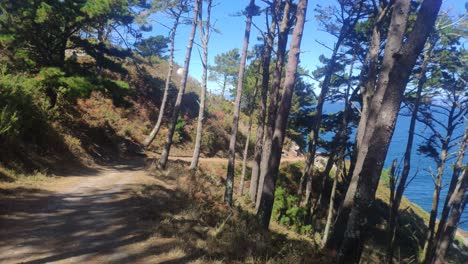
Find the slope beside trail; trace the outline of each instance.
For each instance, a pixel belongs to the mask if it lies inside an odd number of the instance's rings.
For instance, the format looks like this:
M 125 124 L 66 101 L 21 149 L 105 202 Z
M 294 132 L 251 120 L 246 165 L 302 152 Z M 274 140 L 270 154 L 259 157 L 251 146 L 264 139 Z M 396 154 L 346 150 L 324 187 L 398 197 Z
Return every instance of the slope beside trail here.
M 140 205 L 132 199 L 132 192 L 146 184 L 157 185 L 169 192 L 175 188 L 169 184 L 148 175 L 144 170 L 143 158 L 124 165 L 117 165 L 81 172 L 77 175 L 51 179 L 39 186 L 18 185 L 0 186 L 0 263 L 167 263 L 180 262 L 166 254 L 174 241 L 169 238 L 156 238 L 151 236 L 149 227 L 136 213 Z

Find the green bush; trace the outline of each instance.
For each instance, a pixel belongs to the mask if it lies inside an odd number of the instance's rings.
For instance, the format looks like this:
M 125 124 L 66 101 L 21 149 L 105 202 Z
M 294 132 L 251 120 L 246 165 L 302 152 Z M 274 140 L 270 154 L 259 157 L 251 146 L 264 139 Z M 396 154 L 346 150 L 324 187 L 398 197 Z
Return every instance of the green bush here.
M 183 118 L 179 116 L 175 127 L 174 142 L 177 143 L 181 143 L 187 136 L 187 135 L 184 129 L 186 124 L 186 122 Z
M 37 131 L 42 132 L 47 118 L 47 113 L 50 105 L 49 100 L 45 97 L 39 80 L 22 75 L 6 74 L 3 70 L 0 76 L 0 105 L 4 106 L 1 108 L 0 127 L 1 132 L 0 135 L 5 136 L 23 136 L 28 135 L 29 140 L 39 136 Z
M 385 186 L 390 187 L 390 182 L 391 176 L 390 169 L 383 169 L 381 175 L 380 180 Z
M 304 222 L 306 214 L 306 209 L 298 206 L 299 202 L 299 197 L 291 194 L 287 193 L 286 188 L 278 186 L 275 192 L 275 199 L 273 209 L 273 218 L 281 224 L 289 227 L 293 230 L 297 232 L 302 234 L 306 234 L 310 233 L 311 229 L 311 225 L 305 225 Z
M 17 111 L 14 111 L 14 112 L 10 110 L 8 105 L 7 105 L 3 107 L 3 108 L 0 112 L 0 135 L 11 134 L 15 132 L 15 127 L 17 124 L 18 118 Z
M 91 74 L 86 76 L 76 75 L 67 76 L 65 72 L 58 68 L 53 67 L 43 68 L 40 71 L 35 78 L 40 81 L 38 83 L 49 97 L 54 96 L 58 99 L 63 98 L 70 102 L 74 102 L 76 99 L 89 97 L 93 91 L 104 91 L 110 95 L 117 104 L 124 104 L 123 97 L 131 93 L 129 89 L 130 87 L 128 83 L 120 80 L 113 80 L 96 76 Z M 62 102 L 56 102 L 59 104 Z

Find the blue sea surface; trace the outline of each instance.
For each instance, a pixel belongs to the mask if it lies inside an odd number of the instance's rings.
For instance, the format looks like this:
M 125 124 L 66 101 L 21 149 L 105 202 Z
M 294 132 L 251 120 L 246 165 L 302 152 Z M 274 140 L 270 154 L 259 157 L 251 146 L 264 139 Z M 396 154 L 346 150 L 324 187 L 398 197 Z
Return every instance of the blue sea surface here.
M 414 143 L 411 158 L 411 169 L 409 178 L 413 177 L 417 171 L 417 175 L 413 180 L 405 191 L 404 195 L 412 202 L 418 205 L 426 211 L 430 212 L 432 205 L 432 201 L 434 188 L 434 184 L 431 173 L 436 174 L 437 168 L 437 164 L 433 159 L 420 154 L 417 150 L 419 145 L 425 142 L 423 137 L 416 135 L 414 139 Z M 400 114 L 397 121 L 395 130 L 387 155 L 384 167 L 389 168 L 395 158 L 402 167 L 404 153 L 406 147 L 410 122 L 410 116 L 402 114 Z M 443 182 L 443 186 L 440 199 L 438 213 L 440 215 L 447 193 L 448 185 L 451 178 L 455 161 L 459 146 L 455 146 L 449 154 L 452 154 L 445 167 Z M 332 113 L 342 111 L 343 107 L 343 103 L 330 103 L 325 105 L 324 110 L 325 113 Z M 431 134 L 430 130 L 418 121 L 415 129 L 417 134 L 426 136 Z M 459 228 L 468 230 L 468 210 L 464 210 Z M 453 138 L 461 136 L 466 126 L 461 125 L 454 132 Z M 325 138 L 330 139 L 332 135 L 321 135 Z M 445 135 L 445 131 L 440 130 L 441 135 Z M 354 130 L 351 139 L 356 135 Z M 468 157 L 465 157 L 465 163 L 468 162 Z M 402 109 L 403 114 L 408 112 Z

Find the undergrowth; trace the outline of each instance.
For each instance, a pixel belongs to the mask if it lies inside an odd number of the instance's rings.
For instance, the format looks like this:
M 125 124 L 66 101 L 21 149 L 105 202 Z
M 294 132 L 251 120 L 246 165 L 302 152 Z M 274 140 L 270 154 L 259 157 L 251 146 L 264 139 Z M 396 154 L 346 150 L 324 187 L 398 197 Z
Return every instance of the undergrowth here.
M 239 206 L 231 208 L 223 202 L 222 190 L 223 182 L 200 169 L 195 175 L 186 170 L 183 164 L 177 164 L 171 163 L 167 171 L 156 171 L 155 176 L 169 185 L 158 184 L 145 187 L 134 196 L 140 200 L 142 204 L 146 204 L 145 209 L 141 211 L 145 218 L 153 220 L 153 235 L 157 237 L 176 237 L 179 242 L 175 248 L 188 255 L 193 263 L 329 263 L 328 259 L 319 253 L 310 240 L 302 239 L 292 239 L 287 234 L 275 231 L 263 232 L 255 216 L 250 212 Z M 166 204 L 170 199 L 170 203 Z

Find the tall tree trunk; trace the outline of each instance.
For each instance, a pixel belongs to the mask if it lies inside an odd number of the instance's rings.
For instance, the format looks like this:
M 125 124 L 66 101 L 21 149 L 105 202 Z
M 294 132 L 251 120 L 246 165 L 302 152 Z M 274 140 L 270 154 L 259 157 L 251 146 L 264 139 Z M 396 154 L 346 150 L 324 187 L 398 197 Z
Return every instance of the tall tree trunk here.
M 144 143 L 144 148 L 148 148 L 154 139 L 157 135 L 160 129 L 166 106 L 167 102 L 170 85 L 173 72 L 174 64 L 173 59 L 174 61 L 175 39 L 176 33 L 179 22 L 180 17 L 182 13 L 182 9 L 180 9 L 179 13 L 176 14 L 174 23 L 171 29 L 170 39 L 169 58 L 168 62 L 169 66 L 168 72 L 166 78 L 162 101 L 159 110 L 157 121 L 151 132 L 145 140 Z
M 254 153 L 254 157 L 249 191 L 252 202 L 256 202 L 259 183 L 261 158 L 262 158 L 263 141 L 265 132 L 265 123 L 267 111 L 267 103 L 269 83 L 271 55 L 274 41 L 274 34 L 276 26 L 276 19 L 273 19 L 266 35 L 262 55 L 262 76 L 260 109 L 260 113 L 258 119 L 258 125 Z M 273 0 L 272 7 L 272 16 L 276 16 L 276 6 L 279 0 Z
M 228 156 L 228 163 L 226 183 L 224 201 L 232 205 L 233 203 L 234 174 L 235 168 L 235 152 L 236 140 L 238 129 L 238 125 L 243 85 L 246 61 L 248 49 L 251 28 L 253 12 L 255 4 L 255 0 L 250 0 L 250 3 L 247 9 L 247 17 L 243 48 L 240 63 L 238 78 L 237 90 L 234 109 L 232 130 L 230 140 Z
M 322 239 L 321 247 L 324 248 L 327 243 L 330 231 L 331 224 L 333 219 L 334 206 L 334 202 L 335 198 L 338 179 L 340 175 L 345 175 L 344 168 L 345 164 L 344 164 L 346 148 L 346 143 L 348 135 L 348 128 L 349 120 L 348 116 L 351 109 L 351 106 L 349 102 L 350 91 L 352 87 L 351 79 L 353 73 L 354 65 L 356 58 L 356 54 L 354 53 L 351 63 L 348 76 L 347 86 L 345 94 L 345 100 L 344 105 L 343 116 L 340 127 L 340 132 L 337 138 L 338 144 L 338 154 L 337 152 L 338 161 L 336 170 L 333 181 L 332 189 L 330 195 L 329 202 L 329 206 L 328 210 L 326 223 Z M 325 177 L 329 174 L 325 174 L 324 177 Z M 324 195 L 322 191 L 321 196 Z
M 462 214 L 467 203 L 467 199 L 466 192 L 468 188 L 468 166 L 465 166 L 464 171 L 458 182 L 456 188 L 450 197 L 449 201 L 448 206 L 452 208 L 448 222 L 443 226 L 441 226 L 441 232 L 440 239 L 437 243 L 435 249 L 435 259 L 427 263 L 441 264 L 445 263 L 445 257 L 450 246 L 453 242 L 454 237 Z
M 239 190 L 238 189 L 239 196 L 242 196 L 244 192 L 244 188 L 245 178 L 247 166 L 248 153 L 250 142 L 252 125 L 253 123 L 253 114 L 255 107 L 256 99 L 258 91 L 258 85 L 259 79 L 258 74 L 259 76 L 260 68 L 261 64 L 259 64 L 257 70 L 255 79 L 254 90 L 253 98 L 251 100 L 249 106 L 249 119 L 247 136 L 243 154 L 242 168 L 242 172 L 240 181 Z
M 372 30 L 372 36 L 369 49 L 362 69 L 360 75 L 360 85 L 359 85 L 363 103 L 361 111 L 361 115 L 358 127 L 355 141 L 355 145 L 351 159 L 350 169 L 349 173 L 352 177 L 347 176 L 347 179 L 350 179 L 345 197 L 341 205 L 329 239 L 326 246 L 330 250 L 335 251 L 338 249 L 343 239 L 344 232 L 349 213 L 354 203 L 354 197 L 358 178 L 358 174 L 354 175 L 353 172 L 355 168 L 358 154 L 367 121 L 368 114 L 371 100 L 373 96 L 377 79 L 381 38 L 380 30 L 388 7 L 379 6 L 379 10 L 375 12 L 377 17 Z
M 442 186 L 443 177 L 448 156 L 449 147 L 453 133 L 454 128 L 453 124 L 455 111 L 457 107 L 457 103 L 453 102 L 449 114 L 447 124 L 447 132 L 445 136 L 442 141 L 441 149 L 438 162 L 437 173 L 435 179 L 435 183 L 433 196 L 432 205 L 426 238 L 426 241 L 423 252 L 424 252 L 424 258 L 423 262 L 426 263 L 427 260 L 431 258 L 433 251 L 436 222 L 440 200 L 440 197 Z
M 349 213 L 354 204 L 354 197 L 356 189 L 358 177 L 358 174 L 353 174 L 356 164 L 360 146 L 369 114 L 370 103 L 374 93 L 377 80 L 377 76 L 379 65 L 379 56 L 381 40 L 381 35 L 380 30 L 385 17 L 386 17 L 386 13 L 390 6 L 382 6 L 382 0 L 375 15 L 377 18 L 373 26 L 372 33 L 373 31 L 369 49 L 362 69 L 360 75 L 360 85 L 359 85 L 363 103 L 362 104 L 360 119 L 355 139 L 355 146 L 352 154 L 349 174 L 346 179 L 349 179 L 347 191 L 344 199 L 341 204 L 336 220 L 326 247 L 335 252 L 340 247 L 348 219 Z
M 183 75 L 181 83 L 174 107 L 172 115 L 170 121 L 168 134 L 167 134 L 164 147 L 162 152 L 158 164 L 158 168 L 165 169 L 168 160 L 177 121 L 180 112 L 183 96 L 184 95 L 187 83 L 191 53 L 196 32 L 198 19 L 199 14 L 197 13 L 201 11 L 202 0 L 196 0 L 195 4 L 194 13 L 191 26 L 191 31 L 188 42 L 186 52 L 185 58 L 184 62 Z
M 273 83 L 269 95 L 270 100 L 268 108 L 268 116 L 266 128 L 266 133 L 262 148 L 262 154 L 260 166 L 260 183 L 258 187 L 257 193 L 256 208 L 258 208 L 260 201 L 260 196 L 263 185 L 266 169 L 271 151 L 271 147 L 277 111 L 277 106 L 279 98 L 279 92 L 280 88 L 285 56 L 289 30 L 290 6 L 290 0 L 285 3 L 283 10 L 283 17 L 280 25 L 278 34 L 277 59 L 275 66 Z M 277 20 L 280 13 L 279 6 L 273 19 Z M 278 1 L 279 4 L 282 1 Z
M 354 201 L 354 206 L 351 210 L 346 227 L 344 238 L 338 253 L 338 263 L 353 262 L 359 262 L 365 239 L 368 213 L 373 204 L 378 183 L 391 139 L 393 134 L 402 96 L 412 70 L 434 24 L 441 5 L 441 0 L 423 0 L 413 30 L 408 36 L 404 45 L 402 44 L 408 19 L 410 0 L 395 0 L 382 63 L 382 68 L 378 81 L 377 88 L 373 97 L 363 140 L 359 150 L 354 174 L 359 174 Z
M 208 47 L 211 30 L 210 23 L 211 14 L 212 0 L 207 0 L 207 13 L 206 24 L 207 25 L 203 26 L 202 11 L 200 12 L 199 25 L 200 38 L 203 46 L 203 53 L 202 62 L 203 66 L 202 81 L 199 109 L 199 113 L 198 117 L 197 126 L 196 136 L 194 150 L 192 160 L 190 167 L 191 170 L 195 170 L 198 166 L 200 153 L 201 149 L 201 144 L 203 128 L 203 124 L 205 108 L 205 102 L 207 86 L 208 59 Z
M 440 241 L 444 227 L 447 221 L 448 216 L 450 212 L 451 207 L 449 206 L 451 197 L 455 190 L 458 178 L 462 170 L 463 164 L 463 160 L 465 156 L 468 145 L 468 127 L 467 127 L 462 138 L 457 156 L 457 159 L 454 165 L 453 171 L 446 199 L 444 203 L 443 209 L 438 226 L 435 240 L 437 244 Z
M 415 127 L 423 90 L 425 84 L 427 79 L 426 77 L 427 67 L 430 60 L 433 46 L 429 40 L 426 44 L 426 48 L 419 78 L 414 106 L 412 110 L 408 134 L 408 138 L 404 158 L 403 168 L 394 199 L 391 199 L 391 206 L 387 228 L 388 241 L 387 242 L 387 263 L 393 263 L 393 256 L 395 241 L 396 224 L 398 216 L 398 212 L 401 200 L 405 189 L 411 166 L 411 157 L 415 131 Z
M 306 15 L 308 0 L 300 0 L 297 7 L 296 15 L 296 21 L 290 45 L 290 49 L 286 69 L 283 91 L 280 103 L 279 103 L 271 149 L 271 154 L 266 172 L 264 184 L 262 191 L 260 205 L 257 214 L 258 219 L 264 229 L 268 229 L 271 216 L 274 198 L 276 183 L 281 156 L 288 116 L 290 111 L 299 60 L 300 48 Z

